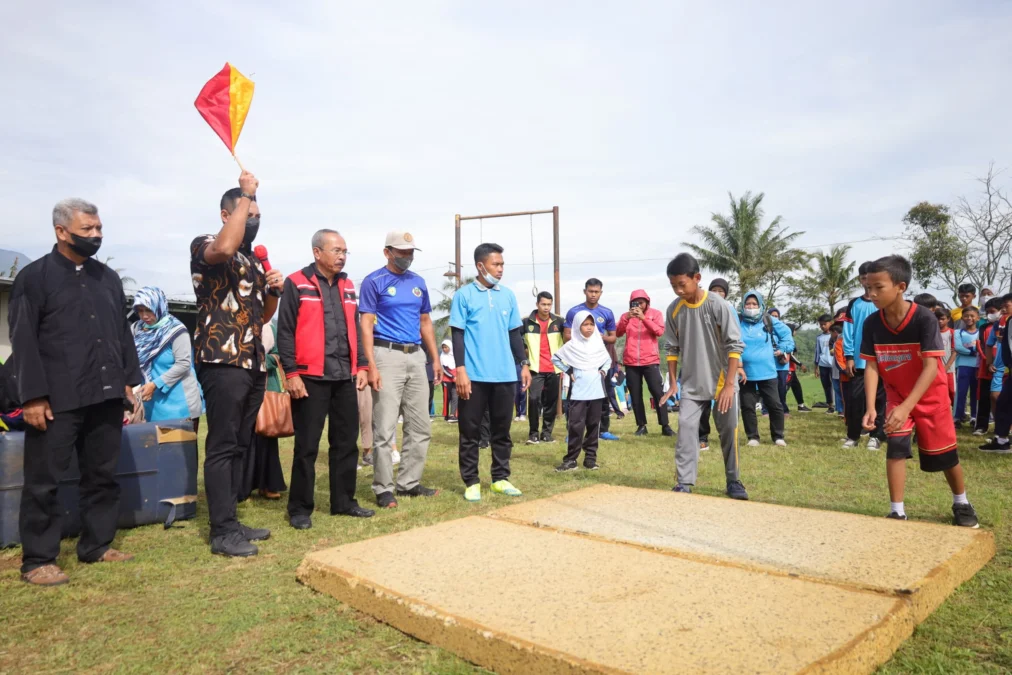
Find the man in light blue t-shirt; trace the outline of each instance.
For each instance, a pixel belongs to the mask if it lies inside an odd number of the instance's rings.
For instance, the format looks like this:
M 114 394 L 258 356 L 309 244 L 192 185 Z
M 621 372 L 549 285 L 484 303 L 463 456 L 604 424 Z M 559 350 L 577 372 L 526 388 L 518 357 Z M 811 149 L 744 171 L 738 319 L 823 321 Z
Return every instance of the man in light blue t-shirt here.
M 411 233 L 396 231 L 387 235 L 384 252 L 388 264 L 365 277 L 361 288 L 359 302 L 361 334 L 369 369 L 369 383 L 373 390 L 373 453 L 374 475 L 372 487 L 380 508 L 396 508 L 395 490 L 398 496 L 434 496 L 438 491 L 420 484 L 431 436 L 431 422 L 429 414 L 429 381 L 426 370 L 426 361 L 439 362 L 428 291 L 424 279 L 409 270 L 416 248 Z M 403 415 L 403 445 L 400 455 L 400 468 L 395 486 L 393 474 L 394 446 L 399 415 Z
M 532 382 L 521 332 L 522 320 L 514 293 L 500 284 L 504 269 L 503 248 L 497 244 L 483 243 L 475 249 L 474 258 L 478 274 L 476 281 L 458 289 L 453 298 L 449 323 L 456 365 L 455 379 L 458 392 L 459 462 L 461 476 L 465 484 L 465 500 L 480 502 L 479 457 L 480 428 L 486 409 L 489 414 L 492 457 L 492 492 L 518 497 L 522 493 L 509 482 L 512 445 L 510 431 L 517 378 L 517 365 L 521 366 L 520 377 L 522 389 L 526 391 Z

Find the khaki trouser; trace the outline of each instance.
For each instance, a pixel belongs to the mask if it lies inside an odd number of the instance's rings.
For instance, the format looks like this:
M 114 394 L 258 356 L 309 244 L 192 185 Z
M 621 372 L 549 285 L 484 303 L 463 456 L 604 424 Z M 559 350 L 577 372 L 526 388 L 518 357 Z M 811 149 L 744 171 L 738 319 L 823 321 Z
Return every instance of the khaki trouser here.
M 411 354 L 378 346 L 374 350 L 375 361 L 381 377 L 381 390 L 373 393 L 373 409 L 374 475 L 372 489 L 376 495 L 395 490 L 391 452 L 396 436 L 398 417 L 403 414 L 403 445 L 400 449 L 401 459 L 395 489 L 404 491 L 414 488 L 421 480 L 431 436 L 431 421 L 429 415 L 429 383 L 425 367 L 426 357 L 421 349 Z
M 373 446 L 373 399 L 371 387 L 367 387 L 358 392 L 359 426 L 360 432 L 360 445 L 363 450 L 371 450 Z

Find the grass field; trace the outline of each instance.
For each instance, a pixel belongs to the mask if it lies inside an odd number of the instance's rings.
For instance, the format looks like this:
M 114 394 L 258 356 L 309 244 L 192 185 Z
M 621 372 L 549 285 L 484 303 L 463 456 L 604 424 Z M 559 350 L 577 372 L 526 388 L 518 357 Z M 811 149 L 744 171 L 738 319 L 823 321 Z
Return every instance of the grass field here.
M 296 583 L 295 570 L 305 552 L 492 510 L 513 500 L 487 494 L 480 506 L 465 503 L 456 460 L 456 427 L 435 421 L 424 484 L 443 489 L 438 498 L 401 501 L 401 507 L 367 520 L 329 517 L 324 451 L 317 479 L 317 510 L 312 531 L 295 531 L 287 525 L 284 502 L 255 499 L 238 507 L 242 521 L 274 530 L 256 558 L 235 561 L 209 555 L 205 504 L 202 493 L 198 517 L 166 532 L 160 525 L 121 531 L 114 546 L 137 555 L 136 562 L 120 565 L 84 565 L 77 563 L 73 541 L 64 542 L 59 562 L 71 577 L 71 584 L 53 589 L 34 589 L 19 581 L 20 549 L 0 550 L 0 673 L 125 672 L 174 672 L 466 673 L 483 672 L 451 654 L 415 640 Z M 1012 521 L 1012 457 L 978 453 L 979 439 L 960 434 L 969 495 L 983 526 L 996 532 L 998 556 L 921 625 L 881 673 L 1012 673 Z M 742 478 L 753 500 L 878 516 L 888 513 L 883 452 L 840 449 L 843 422 L 819 412 L 792 415 L 787 424 L 788 449 L 774 449 L 764 429 L 764 446 L 741 450 Z M 601 482 L 668 491 L 673 484 L 672 442 L 660 436 L 655 424 L 647 438 L 634 438 L 632 415 L 612 425 L 622 441 L 601 444 L 601 471 L 555 474 L 552 470 L 561 458 L 562 444 L 525 446 L 526 424 L 514 424 L 513 481 L 531 500 Z M 911 463 L 905 507 L 911 518 L 949 524 L 951 499 L 942 476 L 922 474 Z M 719 450 L 703 453 L 696 493 L 723 494 L 723 468 Z M 372 505 L 369 470 L 358 475 L 361 504 Z M 822 397 L 816 380 L 804 379 L 809 403 Z M 291 439 L 280 446 L 287 476 L 291 460 Z M 482 452 L 482 478 L 488 486 L 488 451 Z M 678 659 L 678 645 L 672 645 L 672 659 Z

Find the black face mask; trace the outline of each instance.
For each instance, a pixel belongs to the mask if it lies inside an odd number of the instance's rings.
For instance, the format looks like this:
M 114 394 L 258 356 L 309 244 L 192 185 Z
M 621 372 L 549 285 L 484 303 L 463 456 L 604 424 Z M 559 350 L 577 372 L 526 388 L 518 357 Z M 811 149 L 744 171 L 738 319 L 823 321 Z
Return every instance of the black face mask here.
M 83 237 L 73 233 L 69 233 L 71 238 L 69 245 L 70 249 L 82 257 L 89 258 L 95 255 L 101 247 L 102 241 L 102 237 Z
M 260 224 L 260 216 L 251 216 L 247 218 L 243 243 L 246 247 L 250 247 L 257 236 Z

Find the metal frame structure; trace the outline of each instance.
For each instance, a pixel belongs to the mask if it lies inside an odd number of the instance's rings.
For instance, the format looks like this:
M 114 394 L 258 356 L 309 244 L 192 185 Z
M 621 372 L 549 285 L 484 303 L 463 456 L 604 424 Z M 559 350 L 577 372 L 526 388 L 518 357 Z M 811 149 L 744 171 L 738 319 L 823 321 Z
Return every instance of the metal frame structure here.
M 461 221 L 476 220 L 521 216 L 527 216 L 553 214 L 553 250 L 554 272 L 554 290 L 555 310 L 556 314 L 561 314 L 560 282 L 559 228 L 559 207 L 555 206 L 548 210 L 542 210 L 492 214 L 468 216 L 455 215 L 455 260 L 454 264 L 456 281 L 458 289 L 461 284 Z

